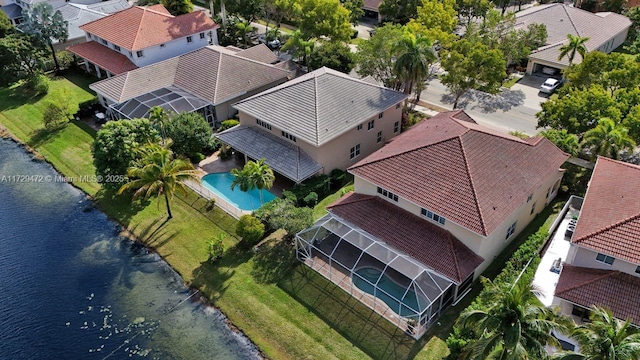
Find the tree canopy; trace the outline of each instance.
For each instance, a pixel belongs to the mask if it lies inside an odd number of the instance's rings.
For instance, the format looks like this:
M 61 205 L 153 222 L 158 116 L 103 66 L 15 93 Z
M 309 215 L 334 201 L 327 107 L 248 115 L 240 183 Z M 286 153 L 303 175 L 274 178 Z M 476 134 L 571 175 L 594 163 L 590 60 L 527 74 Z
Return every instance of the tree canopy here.
M 68 37 L 68 22 L 63 19 L 62 13 L 58 10 L 55 11 L 49 3 L 45 2 L 40 2 L 31 6 L 27 11 L 23 12 L 24 21 L 21 28 L 25 33 L 32 34 L 37 41 L 44 45 L 49 45 L 57 72 L 60 69 L 53 45 L 53 41 L 65 42 Z
M 415 33 L 421 34 L 444 45 L 448 44 L 457 37 L 453 34 L 458 22 L 457 17 L 456 4 L 454 0 L 422 0 L 417 9 L 417 17 L 411 20 L 409 25 Z
M 383 26 L 377 28 L 375 32 L 368 41 L 365 41 L 358 44 L 355 60 L 357 65 L 356 71 L 362 76 L 371 76 L 376 80 L 383 83 L 387 87 L 396 89 L 398 86 L 398 78 L 394 69 L 394 65 L 397 54 L 397 47 L 394 45 L 399 42 L 403 35 L 403 26 L 388 23 Z
M 134 161 L 139 159 L 141 155 L 137 151 L 140 147 L 152 142 L 156 142 L 160 140 L 158 132 L 147 119 L 134 119 L 130 120 L 108 121 L 97 133 L 92 147 L 93 159 L 96 170 L 96 175 L 100 176 L 104 181 L 113 177 L 126 174 L 129 167 L 133 165 Z M 108 188 L 118 188 L 121 184 L 105 182 L 102 184 Z
M 614 159 L 618 159 L 622 151 L 633 151 L 636 145 L 632 138 L 629 136 L 627 128 L 611 119 L 607 118 L 601 118 L 595 127 L 589 130 L 584 134 L 583 145 L 590 153 L 593 161 L 598 155 L 608 157 Z
M 163 5 L 172 15 L 176 16 L 189 13 L 193 11 L 193 5 L 191 0 L 162 0 Z
M 167 137 L 173 140 L 171 149 L 175 154 L 185 156 L 189 158 L 194 159 L 207 148 L 212 147 L 212 132 L 210 126 L 200 114 L 194 112 L 188 113 L 172 114 L 165 123 L 164 128 Z
M 347 74 L 354 68 L 354 56 L 349 47 L 349 46 L 344 43 L 338 42 L 323 42 L 320 46 L 316 46 L 309 59 L 309 67 L 312 69 L 317 69 L 324 66 Z
M 341 4 L 339 0 L 298 0 L 299 6 L 299 12 L 297 15 L 299 19 L 299 28 L 306 39 L 314 38 L 327 37 L 334 41 L 348 41 L 352 33 L 349 11 Z
M 449 49 L 444 49 L 441 58 L 441 67 L 448 72 L 441 77 L 441 82 L 448 87 L 454 97 L 454 108 L 457 107 L 459 98 L 468 91 L 472 89 L 483 91 L 492 94 L 498 93 L 502 84 L 502 80 L 507 76 L 505 70 L 506 66 L 503 54 L 498 50 L 494 49 L 490 50 L 487 46 L 481 43 L 464 39 L 455 41 Z
M 433 47 L 433 43 L 429 38 L 415 34 L 406 27 L 400 40 L 396 45 L 397 50 L 397 58 L 394 65 L 394 71 L 402 80 L 404 93 L 409 94 L 415 90 L 417 100 L 419 101 L 420 97 L 420 92 L 424 89 L 426 80 L 429 74 L 429 68 L 432 63 L 437 60 L 437 55 Z
M 15 31 L 15 29 L 7 15 L 2 11 L 0 11 L 0 38 L 3 38 L 9 34 Z
M 34 39 L 32 35 L 20 33 L 12 33 L 0 39 L 0 86 L 5 87 L 23 79 L 35 76 L 41 69 L 47 55 L 45 48 Z
M 399 24 L 405 24 L 417 16 L 417 9 L 420 4 L 420 0 L 383 0 L 380 4 L 378 9 L 380 14 L 386 22 L 387 21 Z

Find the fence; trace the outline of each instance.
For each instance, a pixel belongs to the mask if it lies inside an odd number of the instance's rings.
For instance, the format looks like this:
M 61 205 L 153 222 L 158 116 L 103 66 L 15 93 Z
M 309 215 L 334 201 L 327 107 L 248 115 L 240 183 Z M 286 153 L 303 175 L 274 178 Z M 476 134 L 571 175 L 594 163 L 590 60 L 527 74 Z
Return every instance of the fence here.
M 246 214 L 251 214 L 251 212 L 242 210 L 233 205 L 223 198 L 210 190 L 206 188 L 199 183 L 192 181 L 186 181 L 186 185 L 203 198 L 207 199 L 211 199 L 215 200 L 215 205 L 230 215 L 237 219 Z

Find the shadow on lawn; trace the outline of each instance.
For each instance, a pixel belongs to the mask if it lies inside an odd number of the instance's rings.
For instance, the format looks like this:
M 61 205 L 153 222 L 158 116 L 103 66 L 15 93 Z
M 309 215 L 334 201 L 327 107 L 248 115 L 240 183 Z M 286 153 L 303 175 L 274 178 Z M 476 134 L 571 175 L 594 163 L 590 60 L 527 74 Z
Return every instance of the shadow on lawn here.
M 0 88 L 0 112 L 4 111 L 18 108 L 26 104 L 30 104 L 32 105 L 39 101 L 43 98 L 45 94 L 41 94 L 35 95 L 30 91 L 26 90 L 25 86 L 23 85 L 15 87 L 7 88 Z
M 238 246 L 234 246 L 226 251 L 222 258 L 214 263 L 208 261 L 202 262 L 198 268 L 194 269 L 192 273 L 193 279 L 190 285 L 191 287 L 200 289 L 203 294 L 214 304 L 230 285 L 226 282 L 235 274 L 235 268 L 248 261 L 253 256 L 251 252 Z
M 337 331 L 356 346 L 375 359 L 413 359 L 429 340 L 430 336 L 424 336 L 421 341 L 416 341 L 401 330 L 332 283 L 328 281 L 306 266 L 299 264 L 284 278 L 278 283 L 279 287 L 289 294 Z
M 128 227 L 132 217 L 145 208 L 150 204 L 151 200 L 140 198 L 132 201 L 132 194 L 127 194 L 117 195 L 117 189 L 105 189 L 103 186 L 94 197 L 95 201 L 98 205 L 98 207 L 111 217 L 117 220 L 121 224 L 126 227 Z

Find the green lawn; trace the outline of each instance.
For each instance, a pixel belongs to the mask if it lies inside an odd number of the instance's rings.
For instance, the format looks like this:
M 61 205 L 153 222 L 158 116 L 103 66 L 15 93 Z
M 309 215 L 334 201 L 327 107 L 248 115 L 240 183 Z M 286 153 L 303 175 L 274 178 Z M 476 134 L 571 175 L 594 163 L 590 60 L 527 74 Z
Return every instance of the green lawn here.
M 444 341 L 453 322 L 472 297 L 468 296 L 458 305 L 447 310 L 427 335 L 417 342 L 330 282 L 296 261 L 288 244 L 277 240 L 283 235 L 276 231 L 257 253 L 239 247 L 235 232 L 236 220 L 191 192 L 176 197 L 172 203 L 173 219 L 167 222 L 165 208 L 155 200 L 131 203 L 128 198 L 114 196 L 93 183 L 79 183 L 78 186 L 94 197 L 96 203 L 105 213 L 125 226 L 129 232 L 154 249 L 192 286 L 198 288 L 229 317 L 230 321 L 250 337 L 270 359 L 440 359 L 449 353 Z M 27 98 L 16 89 L 0 89 L 0 124 L 6 127 L 15 135 L 34 148 L 65 176 L 91 175 L 94 171 L 90 150 L 94 132 L 81 123 L 71 122 L 62 130 L 50 133 L 43 131 L 42 112 L 46 98 Z M 69 75 L 51 82 L 51 92 L 66 88 L 78 102 L 92 98 L 86 84 L 91 80 L 81 75 Z M 227 251 L 218 264 L 207 263 L 206 241 L 224 234 Z M 314 217 L 322 216 L 325 206 L 353 188 L 349 185 L 321 202 L 314 210 Z M 499 269 L 520 240 L 516 240 L 489 269 Z M 525 230 L 533 232 L 549 216 L 541 214 L 536 222 Z M 524 232 L 517 239 L 523 239 L 527 236 Z

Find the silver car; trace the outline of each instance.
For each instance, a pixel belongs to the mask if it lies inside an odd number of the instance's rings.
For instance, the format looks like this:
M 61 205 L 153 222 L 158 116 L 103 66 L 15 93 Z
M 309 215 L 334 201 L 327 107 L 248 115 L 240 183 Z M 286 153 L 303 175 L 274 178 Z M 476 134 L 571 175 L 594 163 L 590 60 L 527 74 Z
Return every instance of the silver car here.
M 552 78 L 548 78 L 540 87 L 540 92 L 544 93 L 549 94 L 553 93 L 561 84 L 561 81 L 557 79 Z

